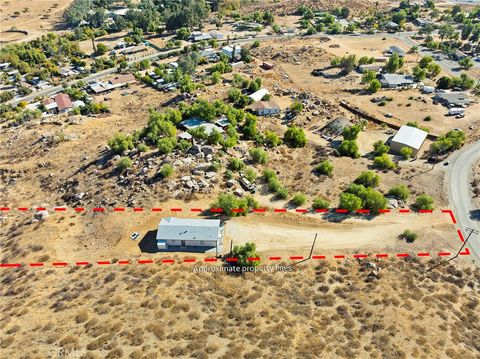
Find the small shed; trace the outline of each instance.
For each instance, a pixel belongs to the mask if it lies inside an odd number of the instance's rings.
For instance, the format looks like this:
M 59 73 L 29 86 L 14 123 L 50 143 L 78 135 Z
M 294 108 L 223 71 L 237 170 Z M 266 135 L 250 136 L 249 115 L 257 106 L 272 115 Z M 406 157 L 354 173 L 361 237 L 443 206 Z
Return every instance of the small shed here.
M 415 127 L 404 125 L 403 124 L 398 131 L 391 141 L 390 145 L 390 149 L 393 153 L 397 154 L 401 154 L 401 148 L 407 147 L 411 149 L 414 157 L 416 156 L 428 135 L 427 132 Z
M 224 238 L 224 227 L 220 220 L 208 219 L 197 219 L 169 217 L 167 218 L 162 218 L 158 226 L 156 238 L 157 246 L 158 250 L 181 251 L 204 252 L 212 252 L 221 253 L 223 250 L 222 246 Z

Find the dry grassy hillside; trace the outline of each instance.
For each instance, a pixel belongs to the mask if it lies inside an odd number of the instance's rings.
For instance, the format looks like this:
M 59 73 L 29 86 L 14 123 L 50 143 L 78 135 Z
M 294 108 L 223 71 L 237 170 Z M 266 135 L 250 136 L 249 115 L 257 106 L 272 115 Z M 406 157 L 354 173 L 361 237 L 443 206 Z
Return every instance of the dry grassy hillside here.
M 413 260 L 392 260 L 375 262 L 322 262 L 316 267 L 307 265 L 289 272 L 253 273 L 237 276 L 220 273 L 195 273 L 191 265 L 112 266 L 108 267 L 40 269 L 31 268 L 1 269 L 0 328 L 2 357 L 17 358 L 73 357 L 78 358 L 156 358 L 179 357 L 214 358 L 293 358 L 478 358 L 480 354 L 480 270 L 467 267 L 447 266 L 427 273 L 428 262 Z

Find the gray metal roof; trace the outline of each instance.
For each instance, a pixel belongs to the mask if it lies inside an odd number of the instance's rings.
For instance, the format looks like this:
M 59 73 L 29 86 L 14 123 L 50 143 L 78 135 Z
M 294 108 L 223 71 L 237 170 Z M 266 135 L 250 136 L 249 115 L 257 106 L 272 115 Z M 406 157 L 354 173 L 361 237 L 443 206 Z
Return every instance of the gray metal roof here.
M 409 75 L 393 74 L 383 74 L 379 82 L 391 85 L 398 85 L 396 86 L 405 85 L 409 85 L 414 83 L 415 82 L 413 77 Z
M 471 101 L 467 94 L 463 92 L 448 92 L 446 93 L 437 93 L 436 96 L 438 99 L 446 101 L 451 104 L 467 104 L 471 103 Z
M 159 240 L 177 240 L 200 241 L 217 241 L 220 236 L 221 224 L 220 220 L 202 219 L 195 219 L 183 218 L 170 217 L 166 218 L 162 218 L 158 227 L 156 239 Z
M 420 149 L 428 134 L 428 133 L 415 127 L 408 126 L 403 124 L 392 140 L 392 144 L 394 142 L 402 144 L 416 149 Z

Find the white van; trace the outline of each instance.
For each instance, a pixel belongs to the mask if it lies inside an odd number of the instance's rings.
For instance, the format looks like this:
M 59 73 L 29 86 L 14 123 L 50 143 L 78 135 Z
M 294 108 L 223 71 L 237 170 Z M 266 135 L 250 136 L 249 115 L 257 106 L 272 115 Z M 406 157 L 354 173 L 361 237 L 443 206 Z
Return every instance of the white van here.
M 428 94 L 433 93 L 435 92 L 435 88 L 431 86 L 423 86 L 422 88 L 422 92 Z

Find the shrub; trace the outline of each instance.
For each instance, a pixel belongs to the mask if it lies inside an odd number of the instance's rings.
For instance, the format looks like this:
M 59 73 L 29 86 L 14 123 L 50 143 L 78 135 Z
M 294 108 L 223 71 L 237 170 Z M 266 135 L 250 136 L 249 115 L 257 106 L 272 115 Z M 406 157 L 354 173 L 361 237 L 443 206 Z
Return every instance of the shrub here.
M 253 182 L 256 180 L 257 176 L 257 174 L 254 168 L 250 167 L 248 167 L 245 171 L 245 177 L 246 177 L 248 181 Z
M 296 193 L 298 194 L 295 194 L 291 201 L 293 205 L 297 206 L 301 206 L 301 205 L 305 204 L 307 199 L 305 195 L 301 193 Z
M 379 140 L 380 141 L 375 142 L 373 146 L 374 148 L 374 152 L 375 156 L 379 156 L 389 152 L 389 148 L 383 141 Z
M 282 186 L 279 180 L 275 177 L 271 177 L 268 181 L 268 187 L 271 192 L 277 192 Z
M 401 147 L 400 153 L 405 160 L 407 160 L 412 157 L 413 153 L 412 149 L 408 147 L 403 147 L 402 149 Z
M 168 164 L 165 164 L 160 168 L 159 172 L 162 177 L 162 178 L 166 178 L 170 177 L 173 173 L 174 169 L 172 165 Z
M 431 121 L 432 119 L 432 117 L 431 116 L 427 116 L 422 120 L 425 121 Z
M 359 134 L 361 130 L 361 126 L 359 125 L 352 125 L 354 126 L 345 127 L 342 134 L 345 141 L 346 140 L 355 140 L 358 138 L 358 134 Z
M 133 141 L 132 137 L 121 133 L 117 133 L 112 139 L 108 140 L 108 145 L 111 149 L 112 152 L 118 154 L 122 153 L 127 150 L 130 150 L 134 148 Z
M 375 157 L 374 160 L 374 166 L 380 169 L 394 169 L 396 166 L 387 154 L 383 154 L 383 155 Z
M 282 142 L 279 136 L 275 133 L 270 131 L 266 131 L 264 137 L 264 142 L 266 146 L 271 147 L 275 147 L 281 144 Z
M 418 196 L 415 202 L 414 207 L 418 210 L 433 210 L 434 206 L 434 202 L 433 198 L 425 194 Z
M 270 169 L 265 169 L 262 174 L 263 179 L 267 182 L 272 178 L 277 178 L 276 172 Z
M 329 201 L 319 197 L 318 197 L 313 200 L 312 207 L 314 209 L 327 209 L 331 206 L 330 205 Z
M 284 187 L 280 187 L 277 191 L 276 195 L 278 199 L 286 199 L 288 196 L 288 190 Z
M 145 144 L 143 143 L 141 143 L 137 145 L 137 148 L 139 152 L 144 152 L 148 151 L 149 147 Z
M 328 160 L 324 160 L 316 166 L 315 166 L 314 170 L 317 174 L 321 175 L 325 175 L 331 177 L 333 173 L 334 168 L 333 164 L 329 161 Z
M 431 144 L 430 150 L 432 154 L 442 154 L 451 151 L 459 149 L 464 144 L 465 140 L 465 132 L 456 130 L 451 130 L 443 136 L 440 136 L 436 141 Z
M 362 200 L 354 194 L 350 193 L 342 193 L 340 196 L 340 200 L 339 207 L 348 211 L 355 211 L 362 208 Z
M 231 158 L 228 166 L 230 170 L 234 171 L 238 171 L 244 168 L 245 166 L 244 162 L 241 160 L 237 158 Z
M 290 110 L 295 114 L 297 114 L 303 110 L 303 106 L 302 103 L 296 100 L 295 100 L 290 107 Z
M 393 187 L 389 190 L 388 195 L 400 200 L 404 200 L 403 201 L 407 200 L 410 195 L 410 192 L 406 186 L 400 185 L 398 185 Z
M 254 267 L 259 265 L 259 261 L 252 261 L 248 258 L 255 258 L 259 256 L 256 252 L 256 247 L 255 243 L 247 242 L 244 246 L 235 245 L 232 251 L 232 257 L 237 258 L 236 266 L 245 267 Z
M 370 81 L 368 88 L 369 92 L 374 93 L 379 92 L 377 91 L 381 88 L 381 84 L 379 80 L 378 79 L 374 79 Z
M 380 181 L 380 177 L 372 171 L 364 171 L 355 179 L 354 183 L 357 184 L 362 185 L 366 187 L 375 187 L 379 185 Z
M 159 139 L 157 142 L 157 147 L 160 153 L 163 154 L 167 154 L 173 151 L 175 147 L 176 143 L 176 142 L 175 138 L 167 137 L 166 137 Z
M 268 162 L 268 155 L 266 151 L 260 148 L 254 148 L 250 149 L 249 153 L 253 162 L 256 163 L 264 164 Z
M 287 130 L 284 135 L 284 141 L 290 146 L 295 148 L 304 147 L 306 144 L 307 140 L 304 132 L 303 129 L 293 126 L 288 129 Z
M 230 193 L 222 194 L 218 197 L 216 202 L 212 204 L 212 207 L 217 208 L 221 208 L 227 216 L 246 215 L 246 213 L 249 209 L 258 207 L 258 203 L 251 197 L 248 196 L 244 198 L 238 198 L 234 195 Z M 243 209 L 243 212 L 233 212 L 233 209 Z
M 358 151 L 358 145 L 355 140 L 343 140 L 338 149 L 338 151 L 340 155 L 349 157 L 353 158 L 357 158 L 361 156 L 360 155 Z
M 130 169 L 133 163 L 132 160 L 128 157 L 123 157 L 119 159 L 116 165 L 117 170 L 121 173 L 125 172 L 129 167 Z
M 400 238 L 403 239 L 409 243 L 410 243 L 414 242 L 417 238 L 417 234 L 412 231 L 407 229 L 400 235 Z

